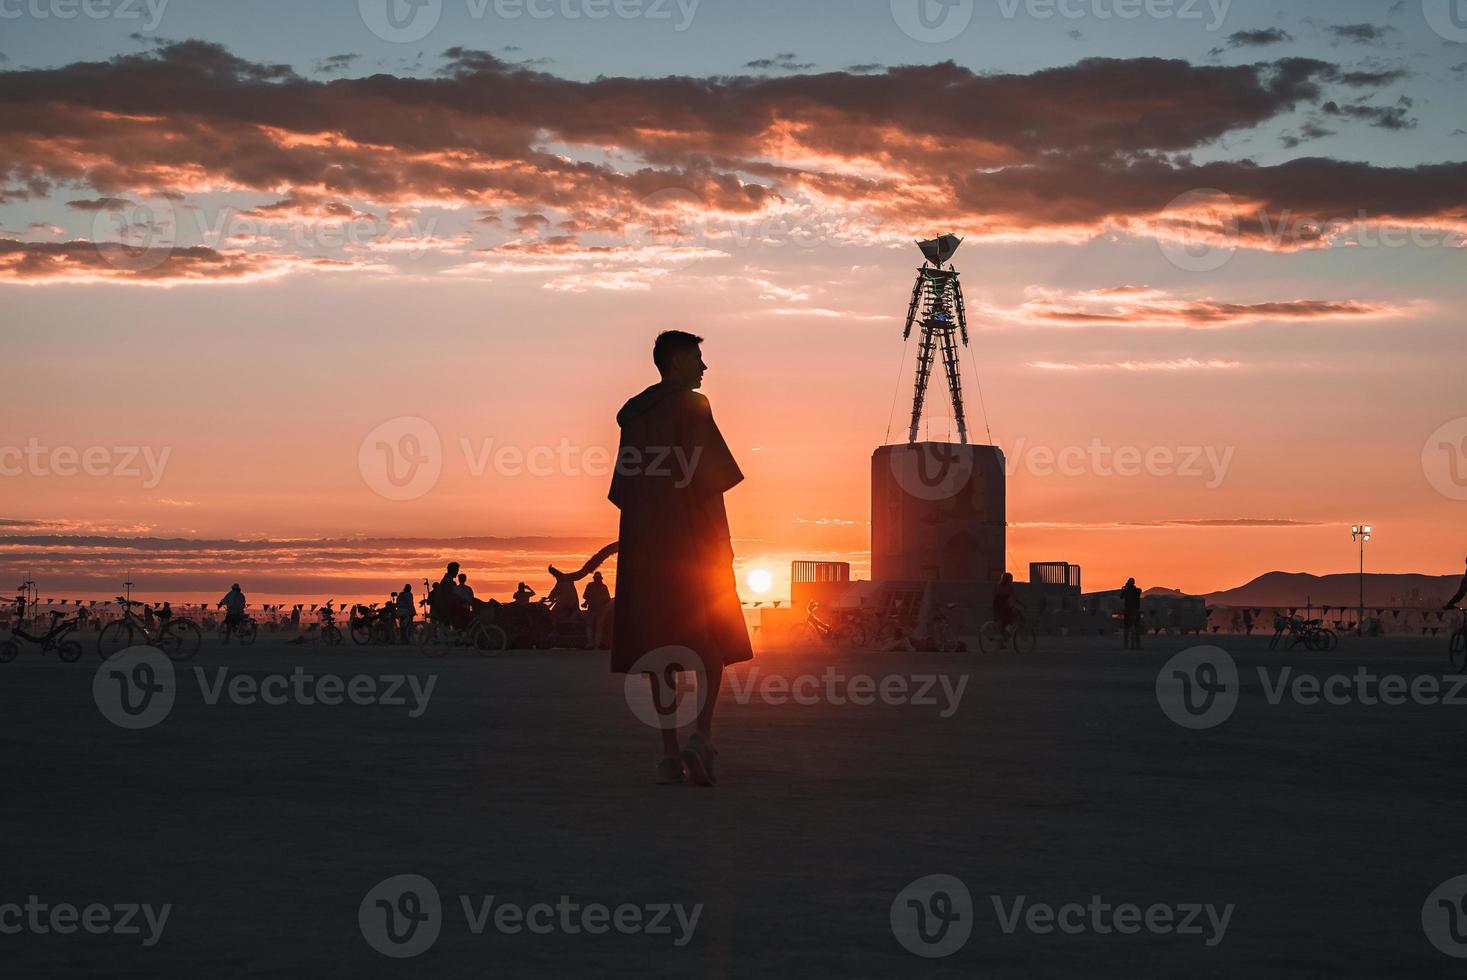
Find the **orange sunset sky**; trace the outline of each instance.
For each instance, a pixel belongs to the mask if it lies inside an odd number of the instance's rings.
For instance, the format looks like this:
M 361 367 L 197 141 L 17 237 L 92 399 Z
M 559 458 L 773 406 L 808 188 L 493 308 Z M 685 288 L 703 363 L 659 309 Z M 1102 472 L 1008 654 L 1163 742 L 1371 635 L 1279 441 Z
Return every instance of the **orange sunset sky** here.
M 245 568 L 263 593 L 364 592 L 429 575 L 457 537 L 497 538 L 468 569 L 495 592 L 552 560 L 571 564 L 617 533 L 606 490 L 618 406 L 655 378 L 649 348 L 658 330 L 681 327 L 705 335 L 706 395 L 748 479 L 727 497 L 741 570 L 768 568 L 783 596 L 792 557 L 836 557 L 867 569 L 870 452 L 905 437 L 914 351 L 899 336 L 923 237 L 954 231 L 973 341 L 963 365 L 971 431 L 1008 454 L 1008 566 L 1025 579 L 1030 560 L 1079 562 L 1089 590 L 1139 582 L 1200 592 L 1232 587 L 1270 569 L 1336 573 L 1357 567 L 1349 524 L 1374 523 L 1369 570 L 1455 573 L 1467 552 L 1467 402 L 1463 395 L 1467 136 L 1460 128 L 1467 45 L 1434 31 L 1416 5 L 1238 3 L 1222 25 L 1008 20 L 982 6 L 965 33 L 943 41 L 913 37 L 882 3 L 832 23 L 779 5 L 704 3 L 686 30 L 650 23 L 458 23 L 461 7 L 411 45 L 378 37 L 347 3 L 329 32 L 287 4 L 190 6 L 139 40 L 116 24 L 20 23 L 0 39 L 0 273 L 6 372 L 0 403 L 0 574 L 34 573 L 45 591 L 104 596 L 131 570 L 146 594 L 220 592 Z M 434 478 L 401 500 L 372 461 L 378 434 L 421 453 Z M 222 541 L 350 539 L 421 539 L 393 555 L 364 545 L 255 547 L 248 563 Z M 927 435 L 951 438 L 940 380 Z M 139 552 L 130 537 L 190 539 Z

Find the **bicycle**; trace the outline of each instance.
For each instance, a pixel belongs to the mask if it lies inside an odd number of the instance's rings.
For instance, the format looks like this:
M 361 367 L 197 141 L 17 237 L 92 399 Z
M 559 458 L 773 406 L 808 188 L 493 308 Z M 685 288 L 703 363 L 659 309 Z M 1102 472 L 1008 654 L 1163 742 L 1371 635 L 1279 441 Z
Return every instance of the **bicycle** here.
M 1022 655 L 1032 654 L 1037 644 L 1037 632 L 1024 616 L 1005 626 L 1001 626 L 994 621 L 985 622 L 979 633 L 979 645 L 982 653 L 989 654 L 1005 650 L 1012 643 L 1014 651 Z
M 1303 620 L 1296 616 L 1281 617 L 1275 619 L 1275 632 L 1269 643 L 1269 650 L 1276 650 L 1286 635 L 1288 639 L 1285 649 L 1291 649 L 1301 644 L 1308 650 L 1314 652 L 1330 652 L 1338 647 L 1338 636 L 1334 631 L 1324 627 L 1320 619 Z
M 446 656 L 450 647 L 467 646 L 483 654 L 502 652 L 509 647 L 509 637 L 507 632 L 495 622 L 494 612 L 487 608 L 475 613 L 468 626 L 461 630 L 428 621 L 419 621 L 414 624 L 411 637 L 413 644 L 424 650 L 424 655 L 436 658 Z
M 792 628 L 792 640 L 795 645 L 807 649 L 822 643 L 829 646 L 847 648 L 861 646 L 866 639 L 864 625 L 858 617 L 842 616 L 838 623 L 829 623 L 815 614 L 820 605 L 819 601 L 811 601 L 806 607 L 806 619 Z
M 399 631 L 394 607 L 389 603 L 379 610 L 363 604 L 357 604 L 352 609 L 350 617 L 349 632 L 354 643 L 358 645 L 376 644 L 381 645 L 391 645 L 399 642 Z
M 252 615 L 247 612 L 243 614 L 237 624 L 232 624 L 233 628 L 231 634 L 231 626 L 226 619 L 220 626 L 220 634 L 221 640 L 226 640 L 231 635 L 239 641 L 242 646 L 248 646 L 253 644 L 258 634 L 259 624 Z
M 104 659 L 121 650 L 137 645 L 147 645 L 161 649 L 171 660 L 184 661 L 194 658 L 202 644 L 202 635 L 198 626 L 190 620 L 170 618 L 161 624 L 150 629 L 133 608 L 147 603 L 118 596 L 116 600 L 122 610 L 122 617 L 107 624 L 98 635 L 97 652 Z
M 55 650 L 59 659 L 68 663 L 75 662 L 81 657 L 83 650 L 80 641 L 65 638 L 80 624 L 78 619 L 65 619 L 64 611 L 54 610 L 50 612 L 51 626 L 45 633 L 38 636 L 27 632 L 22 621 L 17 619 L 11 628 L 11 638 L 0 643 L 0 662 L 11 662 L 20 652 L 20 640 L 38 644 L 42 655 Z
M 344 641 L 344 635 L 335 622 L 335 610 L 332 603 L 328 602 L 318 613 L 320 624 L 320 637 L 323 643 L 329 646 L 340 646 Z
M 1463 673 L 1467 668 L 1467 611 L 1460 607 L 1453 607 L 1453 611 L 1459 612 L 1460 616 L 1458 627 L 1449 640 L 1449 661 L 1454 673 Z

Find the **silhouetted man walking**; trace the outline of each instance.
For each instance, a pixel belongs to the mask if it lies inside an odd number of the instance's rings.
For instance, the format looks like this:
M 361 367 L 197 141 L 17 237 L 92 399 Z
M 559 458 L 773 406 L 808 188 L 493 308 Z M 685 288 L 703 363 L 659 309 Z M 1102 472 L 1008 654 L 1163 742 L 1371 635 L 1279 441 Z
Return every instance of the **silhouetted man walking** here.
M 697 392 L 707 367 L 701 358 L 700 337 L 676 330 L 658 335 L 652 357 L 663 379 L 628 401 L 617 416 L 622 436 L 609 498 L 620 510 L 620 552 L 611 669 L 621 673 L 646 667 L 637 662 L 653 652 L 667 661 L 656 670 L 647 670 L 655 701 L 662 712 L 664 757 L 656 770 L 659 783 L 676 783 L 688 778 L 700 786 L 715 782 L 711 725 L 725 665 L 753 659 L 735 583 L 733 557 L 723 494 L 744 479 L 715 422 L 707 398 Z M 700 702 L 694 733 L 680 750 L 671 703 L 675 672 L 697 671 Z
M 584 605 L 586 610 L 587 640 L 589 648 L 598 649 L 602 647 L 603 621 L 607 607 L 611 601 L 610 592 L 603 579 L 602 572 L 594 572 L 593 581 L 583 589 Z
M 1121 591 L 1123 606 L 1123 645 L 1125 649 L 1141 650 L 1141 603 L 1142 593 L 1136 583 L 1134 578 L 1130 578 Z

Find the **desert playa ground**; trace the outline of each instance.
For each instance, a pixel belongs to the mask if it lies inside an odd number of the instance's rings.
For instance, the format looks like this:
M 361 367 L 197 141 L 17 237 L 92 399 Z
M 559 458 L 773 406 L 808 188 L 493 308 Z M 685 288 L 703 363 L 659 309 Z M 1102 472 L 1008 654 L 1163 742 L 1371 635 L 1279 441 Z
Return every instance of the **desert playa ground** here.
M 1402 704 L 1305 702 L 1296 678 L 1370 675 L 1441 678 L 1445 640 L 1345 640 L 1333 654 L 1268 653 L 1263 639 L 1212 638 L 1232 655 L 1240 679 L 1234 711 L 1213 728 L 1183 728 L 1161 710 L 1156 677 L 1194 639 L 1153 640 L 1143 653 L 1121 653 L 1118 641 L 1044 639 L 1034 656 L 765 650 L 725 686 L 719 722 L 720 784 L 713 789 L 653 785 L 658 735 L 638 720 L 601 654 L 563 651 L 428 659 L 411 650 L 257 644 L 246 650 L 209 643 L 195 662 L 177 666 L 172 708 L 149 728 L 119 728 L 100 708 L 95 654 L 68 666 L 29 650 L 0 669 L 0 709 L 4 718 L 1 902 L 172 906 L 160 936 L 23 931 L 0 936 L 7 974 L 14 977 L 939 976 L 1051 977 L 1442 976 L 1459 967 L 1428 938 L 1421 914 L 1435 888 L 1467 870 L 1462 754 L 1465 706 L 1407 696 Z M 694 929 L 663 932 L 475 928 L 470 911 L 490 896 L 502 905 L 702 906 Z M 436 940 L 412 958 L 387 957 L 370 943 L 359 914 L 378 883 L 404 873 L 427 878 L 442 899 Z M 967 941 L 945 958 L 918 958 L 893 931 L 892 905 L 907 886 L 929 875 L 949 875 L 965 884 Z M 1174 909 L 1173 925 L 1118 931 L 1091 904 Z M 313 698 L 331 675 L 367 703 L 323 704 Z M 1063 931 L 1034 906 L 1086 906 Z M 1176 929 L 1193 906 L 1228 916 L 1223 934 L 1201 913 L 1192 929 Z M 292 692 L 270 705 L 248 692 L 293 690 L 298 675 L 311 703 Z

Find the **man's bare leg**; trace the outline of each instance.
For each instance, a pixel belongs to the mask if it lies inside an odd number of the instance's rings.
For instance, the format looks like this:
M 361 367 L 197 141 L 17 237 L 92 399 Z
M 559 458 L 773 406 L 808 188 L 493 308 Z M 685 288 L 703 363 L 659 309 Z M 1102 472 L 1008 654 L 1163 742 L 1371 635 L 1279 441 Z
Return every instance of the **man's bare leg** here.
M 706 739 L 711 739 L 711 727 L 723 677 L 723 668 L 720 664 L 717 669 L 701 671 L 698 676 L 700 684 L 706 684 L 706 692 L 699 692 L 703 700 L 695 722 L 695 730 Z
M 677 693 L 675 676 L 670 674 L 664 677 L 649 671 L 646 675 L 649 679 L 654 706 L 659 716 L 659 728 L 661 733 L 665 758 L 678 758 L 681 750 L 678 740 L 677 721 Z

